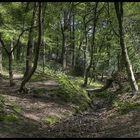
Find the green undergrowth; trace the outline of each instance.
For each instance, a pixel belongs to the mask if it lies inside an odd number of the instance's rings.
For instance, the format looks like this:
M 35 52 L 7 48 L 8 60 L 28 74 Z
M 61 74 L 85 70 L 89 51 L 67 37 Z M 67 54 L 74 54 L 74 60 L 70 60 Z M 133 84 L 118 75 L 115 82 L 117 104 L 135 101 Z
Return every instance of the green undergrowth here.
M 12 106 L 7 106 L 5 103 L 6 99 L 2 96 L 0 96 L 0 121 L 8 123 L 11 122 L 16 122 L 20 120 L 19 117 L 15 112 L 20 112 L 21 110 L 21 108 L 16 104 L 10 105 Z
M 140 89 L 140 80 L 137 81 L 139 87 Z
M 121 94 L 120 92 L 118 93 L 113 92 L 109 91 L 111 92 L 107 91 L 102 91 L 104 92 L 96 93 L 93 95 L 93 98 L 96 97 L 102 98 L 106 100 L 107 101 L 109 101 L 110 105 L 117 110 L 117 112 L 121 114 L 125 114 L 136 109 L 140 109 L 140 103 L 132 100 L 131 102 L 129 97 L 129 99 L 127 99 L 127 98 L 123 100 L 121 100 L 125 94 L 127 97 L 126 93 L 122 93 L 125 91 L 121 91 Z M 120 97 L 118 97 L 118 94 L 120 94 Z
M 60 122 L 60 118 L 59 117 L 55 115 L 50 115 L 52 116 L 48 116 L 42 119 L 42 121 L 49 125 L 53 125 Z
M 95 93 L 94 94 L 92 98 L 96 97 L 105 99 L 105 100 L 109 102 L 111 106 L 113 103 L 113 101 L 115 101 L 117 97 L 117 94 L 113 93 L 115 92 L 107 91 L 104 91 Z
M 25 70 L 25 67 L 26 63 L 22 60 L 21 60 L 18 62 L 14 60 L 12 63 L 12 65 L 13 73 L 17 73 L 17 72 L 22 74 Z M 3 71 L 6 71 L 8 73 L 9 66 L 7 64 L 10 62 L 6 59 L 4 60 L 3 61 Z
M 102 87 L 103 86 L 100 82 L 96 81 L 95 82 L 91 81 L 89 85 L 88 84 L 86 88 L 92 88 L 97 89 Z M 71 76 L 70 78 L 72 81 L 80 86 L 83 85 L 84 81 L 84 78 L 82 77 L 73 77 Z
M 61 72 L 52 70 L 48 68 L 45 68 L 45 72 L 43 73 L 37 73 L 33 76 L 32 80 L 36 80 L 38 81 L 45 80 L 49 79 L 54 80 L 59 84 L 59 88 L 55 94 L 63 101 L 67 102 L 72 103 L 75 105 L 76 109 L 78 108 L 80 110 L 84 109 L 88 106 L 91 101 L 87 94 L 87 92 L 83 89 L 76 83 L 71 80 L 70 79 L 67 75 Z
M 136 109 L 140 109 L 140 103 L 129 102 L 127 101 L 123 102 L 119 101 L 115 101 L 114 104 L 114 106 L 120 114 L 125 114 L 131 111 Z

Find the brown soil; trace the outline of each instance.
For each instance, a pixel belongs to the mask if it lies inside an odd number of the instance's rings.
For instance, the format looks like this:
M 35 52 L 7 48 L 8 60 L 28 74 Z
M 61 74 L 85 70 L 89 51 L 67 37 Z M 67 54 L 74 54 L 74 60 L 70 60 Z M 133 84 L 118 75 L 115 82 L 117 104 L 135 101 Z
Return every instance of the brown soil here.
M 64 103 L 57 102 L 57 98 L 52 98 L 51 94 L 53 94 L 53 90 L 57 91 L 59 85 L 54 81 L 52 81 L 30 82 L 26 85 L 34 91 L 29 94 L 19 94 L 15 91 L 19 88 L 20 81 L 19 77 L 15 79 L 18 84 L 13 87 L 9 87 L 9 84 L 7 80 L 0 81 L 0 94 L 7 99 L 7 104 L 17 104 L 23 109 L 20 113 L 20 121 L 14 122 L 12 123 L 0 122 L 0 137 L 3 138 L 9 137 L 10 138 L 16 137 L 17 138 L 37 138 L 48 137 L 55 138 L 60 137 L 64 138 L 71 137 L 81 138 L 86 137 L 90 138 L 99 137 L 131 137 L 135 138 L 136 137 L 140 137 L 140 110 L 135 110 L 128 113 L 124 115 L 120 115 L 116 110 L 112 109 L 108 109 L 104 106 L 98 110 L 94 110 L 90 108 L 86 111 L 80 114 L 73 115 L 74 111 L 72 105 Z M 60 122 L 53 125 L 49 125 L 48 123 L 44 122 L 43 119 L 50 116 L 56 116 L 60 118 Z M 42 96 L 33 96 L 33 92 L 38 89 L 43 89 Z

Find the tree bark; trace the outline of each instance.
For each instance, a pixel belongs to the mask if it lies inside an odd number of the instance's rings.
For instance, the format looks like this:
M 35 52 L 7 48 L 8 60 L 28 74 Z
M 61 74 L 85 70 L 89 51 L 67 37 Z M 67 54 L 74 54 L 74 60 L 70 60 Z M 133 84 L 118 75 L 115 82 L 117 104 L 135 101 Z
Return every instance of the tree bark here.
M 97 22 L 97 12 L 98 2 L 96 2 L 96 4 L 94 12 L 93 28 L 92 35 L 91 51 L 90 52 L 90 62 L 87 68 L 85 73 L 85 77 L 83 86 L 87 86 L 89 73 L 93 63 L 93 54 L 94 52 L 95 38 L 96 26 Z
M 11 47 L 10 45 L 10 51 L 12 56 L 12 60 L 14 60 L 14 51 L 12 51 L 14 47 L 14 42 L 15 41 L 11 40 L 11 45 L 10 43 Z
M 74 3 L 72 2 L 73 11 L 72 20 L 72 66 L 74 69 L 75 65 L 75 15 L 74 11 L 75 13 L 74 8 Z
M 66 11 L 64 11 L 64 25 L 62 26 L 61 24 L 62 36 L 62 46 L 61 61 L 63 69 L 64 70 L 65 70 L 67 65 L 66 62 L 66 57 L 67 53 L 66 55 L 67 51 L 67 41 L 68 27 L 68 22 L 67 24 L 68 20 L 68 12 Z
M 31 78 L 35 71 L 37 67 L 39 55 L 40 47 L 41 47 L 42 35 L 42 2 L 38 2 L 38 21 L 39 25 L 38 30 L 38 43 L 36 47 L 35 48 L 35 55 L 32 69 L 30 71 L 28 74 L 28 75 L 25 76 L 22 82 L 19 90 L 20 92 L 25 90 L 25 85 Z
M 43 72 L 45 72 L 45 65 L 46 59 L 45 50 L 46 52 L 45 45 L 45 34 L 44 36 L 45 32 L 45 22 L 44 21 L 45 17 L 46 5 L 45 5 L 43 9 L 43 14 L 42 12 L 43 16 L 43 17 L 42 21 L 43 19 L 42 24 L 42 42 L 41 40 L 42 44 L 42 50 L 43 48 L 42 55 L 43 55 L 42 62 Z
M 13 62 L 12 53 L 9 53 L 8 57 L 9 59 L 9 76 L 10 86 L 13 86 L 14 84 L 13 80 L 13 76 L 12 63 Z
M 125 39 L 124 35 L 123 22 L 123 3 L 121 2 L 116 2 L 114 3 L 117 17 L 119 25 L 119 34 L 120 44 L 122 52 L 122 61 L 124 61 L 120 63 L 124 63 L 124 64 L 126 68 L 127 73 L 131 87 L 133 91 L 138 91 L 138 86 L 136 82 L 132 68 L 132 67 L 128 54 L 127 48 L 124 42 L 124 37 Z
M 17 45 L 16 54 L 16 59 L 17 63 L 21 60 L 21 56 L 22 44 L 20 42 L 18 46 Z
M 34 29 L 30 28 L 29 32 L 28 41 L 27 47 L 26 62 L 26 68 L 25 72 L 24 77 L 26 77 L 26 74 L 27 76 L 32 67 L 32 60 L 33 46 L 33 30 Z M 34 25 L 35 19 L 36 7 L 36 3 L 35 1 L 34 6 L 33 13 L 31 21 L 31 27 L 33 27 Z
M 0 42 L 0 73 L 4 72 L 3 71 L 2 62 L 2 44 Z

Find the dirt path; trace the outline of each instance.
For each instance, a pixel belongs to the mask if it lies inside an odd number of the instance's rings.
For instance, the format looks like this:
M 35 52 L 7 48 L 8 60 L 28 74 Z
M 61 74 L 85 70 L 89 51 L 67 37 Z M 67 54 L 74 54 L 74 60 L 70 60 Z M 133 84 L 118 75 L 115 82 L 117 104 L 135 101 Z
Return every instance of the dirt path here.
M 96 138 L 94 137 L 117 138 L 121 137 L 124 138 L 130 138 L 128 137 L 136 138 L 140 137 L 140 120 L 139 122 L 140 114 L 140 110 L 138 111 L 134 111 L 126 115 L 122 115 L 122 116 L 117 115 L 113 117 L 108 117 L 108 115 L 106 115 L 110 112 L 93 113 L 90 111 L 84 114 L 72 117 L 72 118 L 66 121 L 65 121 L 51 129 L 50 133 L 48 133 L 48 137 L 60 137 L 85 138 Z
M 13 81 L 16 81 L 16 85 L 12 87 L 9 87 L 9 82 L 8 80 L 4 80 L 0 81 L 0 95 L 1 95 L 6 98 L 6 103 L 9 104 L 14 104 L 18 105 L 21 109 L 20 113 L 22 117 L 20 122 L 12 123 L 9 124 L 0 122 L 1 123 L 0 128 L 0 137 L 34 137 L 36 134 L 36 137 L 40 137 L 42 136 L 42 132 L 45 128 L 49 128 L 50 126 L 49 122 L 45 120 L 49 117 L 56 117 L 58 121 L 67 118 L 73 114 L 74 110 L 70 104 L 64 104 L 57 101 L 58 100 L 53 97 L 52 99 L 53 90 L 57 91 L 58 85 L 55 81 L 50 80 L 46 81 L 30 82 L 26 86 L 32 90 L 32 92 L 28 94 L 18 94 L 16 90 L 18 89 L 21 82 L 20 78 L 22 78 L 20 76 L 16 76 L 15 80 Z M 38 90 L 40 90 L 41 94 L 39 94 L 41 96 L 34 96 L 38 94 L 34 92 Z
M 21 108 L 21 118 L 19 122 L 8 123 L 0 122 L 0 137 L 17 137 L 30 138 L 35 137 L 33 138 L 49 137 L 54 138 L 58 137 L 62 138 L 73 137 L 80 138 L 87 137 L 85 138 L 104 137 L 131 137 L 135 138 L 136 137 L 140 137 L 140 110 L 136 110 L 129 113 L 125 115 L 119 115 L 116 111 L 112 109 L 107 109 L 105 106 L 97 110 L 94 110 L 90 108 L 86 111 L 81 114 L 73 115 L 74 111 L 70 104 L 60 104 L 55 98 L 51 98 L 51 94 L 53 93 L 53 90 L 57 90 L 59 85 L 54 81 L 50 81 L 50 80 L 42 82 L 30 82 L 27 87 L 31 88 L 34 92 L 36 91 L 32 89 L 37 89 L 41 90 L 42 88 L 41 96 L 37 97 L 32 94 L 24 94 L 26 95 L 17 94 L 15 91 L 19 86 L 20 81 L 16 86 L 12 87 L 7 86 L 9 85 L 8 80 L 3 80 L 5 81 L 0 82 L 0 91 L 1 95 L 5 97 L 8 101 L 6 102 L 13 104 L 18 104 Z M 46 117 L 55 116 L 59 119 L 60 123 L 56 123 L 55 125 L 50 125 L 44 121 Z

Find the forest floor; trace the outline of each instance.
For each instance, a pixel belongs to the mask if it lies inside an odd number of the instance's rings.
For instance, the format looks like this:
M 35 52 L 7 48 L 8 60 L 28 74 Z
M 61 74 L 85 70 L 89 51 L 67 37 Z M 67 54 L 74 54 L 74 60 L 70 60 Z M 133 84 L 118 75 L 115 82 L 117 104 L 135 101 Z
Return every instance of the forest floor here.
M 109 105 L 104 105 L 96 109 L 90 108 L 83 112 L 76 115 L 72 105 L 61 102 L 58 102 L 57 98 L 52 97 L 53 90 L 57 90 L 58 86 L 59 86 L 56 82 L 51 80 L 45 81 L 29 82 L 27 87 L 32 89 L 32 92 L 29 94 L 19 94 L 15 91 L 19 88 L 21 76 L 16 75 L 15 80 L 18 84 L 10 88 L 8 80 L 2 80 L 0 83 L 0 94 L 6 98 L 5 104 L 14 104 L 18 105 L 21 109 L 19 114 L 20 120 L 13 122 L 0 122 L 0 137 L 3 138 L 9 137 L 10 138 L 16 137 L 17 138 L 28 138 L 35 137 L 33 138 L 50 137 L 61 137 L 65 138 L 70 137 L 87 137 L 91 138 L 96 137 L 140 137 L 140 110 L 138 109 L 131 111 L 126 114 L 121 115 L 114 109 L 107 106 Z M 43 88 L 43 92 L 38 96 L 34 96 L 37 88 L 41 91 Z M 100 98 L 99 101 L 100 103 Z

